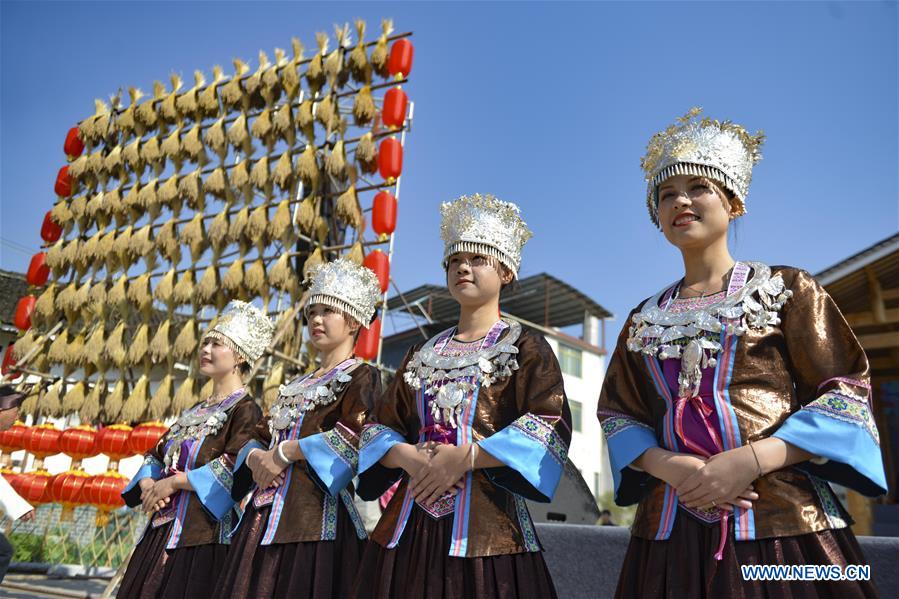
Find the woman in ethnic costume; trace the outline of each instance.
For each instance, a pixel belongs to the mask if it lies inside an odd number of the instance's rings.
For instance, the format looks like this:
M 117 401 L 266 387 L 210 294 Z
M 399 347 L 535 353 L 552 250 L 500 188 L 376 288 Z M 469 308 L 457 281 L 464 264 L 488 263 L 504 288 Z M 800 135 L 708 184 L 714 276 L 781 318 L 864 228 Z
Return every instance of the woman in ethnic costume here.
M 376 499 L 397 480 L 402 480 L 374 531 L 352 596 L 366 598 L 556 597 L 525 500 L 549 502 L 561 477 L 570 439 L 570 415 L 558 361 L 543 336 L 499 317 L 500 288 L 517 277 L 522 246 L 531 235 L 514 204 L 477 194 L 442 205 L 442 236 L 445 243 L 444 262 L 449 292 L 461 307 L 458 325 L 409 350 L 392 383 L 374 408 L 372 422 L 364 429 L 359 465 L 361 498 Z
M 213 395 L 181 414 L 177 421 L 146 456 L 143 465 L 122 494 L 127 506 L 140 507 L 151 515 L 149 523 L 130 560 L 117 597 L 164 598 L 193 598 L 208 594 L 225 562 L 232 523 L 231 468 L 240 449 L 247 441 L 261 416 L 261 410 L 245 390 L 242 378 L 262 355 L 272 339 L 273 324 L 254 306 L 234 300 L 203 337 L 199 354 L 199 371 L 213 380 Z
M 381 292 L 376 275 L 368 269 L 341 258 L 314 270 L 305 313 L 309 337 L 322 363 L 316 371 L 282 386 L 269 415 L 257 425 L 251 441 L 241 450 L 234 473 L 233 498 L 239 499 L 254 490 L 233 542 L 228 561 L 213 596 L 256 598 L 281 597 L 327 598 L 348 596 L 368 535 L 354 505 L 351 480 L 355 475 L 358 459 L 359 436 L 367 414 L 381 390 L 379 370 L 352 355 L 358 331 L 370 324 Z
M 683 256 L 686 271 L 680 280 L 632 310 L 610 362 L 597 410 L 607 440 L 619 506 L 639 503 L 617 591 L 617 597 L 876 597 L 873 582 L 749 581 L 742 577 L 740 565 L 862 565 L 866 561 L 849 527 L 851 520 L 828 483 L 839 483 L 872 498 L 886 492 L 886 482 L 872 410 L 867 357 L 832 299 L 808 273 L 795 268 L 732 260 L 727 247 L 728 223 L 745 212 L 744 202 L 763 136 L 751 136 L 739 125 L 699 118 L 695 108 L 676 125 L 652 137 L 643 163 L 648 183 L 647 201 L 651 219 Z

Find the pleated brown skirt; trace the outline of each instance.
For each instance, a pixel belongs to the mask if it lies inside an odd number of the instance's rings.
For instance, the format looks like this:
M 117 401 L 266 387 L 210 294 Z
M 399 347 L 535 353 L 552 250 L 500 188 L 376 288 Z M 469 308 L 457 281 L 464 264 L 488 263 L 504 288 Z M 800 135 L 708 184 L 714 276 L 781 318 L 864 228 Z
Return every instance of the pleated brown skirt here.
M 212 596 L 219 599 L 244 598 L 295 598 L 328 599 L 348 596 L 355 577 L 365 544 L 356 534 L 355 529 L 345 506 L 340 501 L 338 508 L 336 539 L 332 541 L 319 541 L 261 545 L 271 507 L 266 505 L 258 510 L 250 504 L 237 532 L 232 540 L 229 556 Z
M 210 544 L 166 550 L 172 522 L 157 528 L 147 530 L 132 555 L 117 594 L 117 598 L 134 599 L 188 599 L 206 596 L 218 578 L 227 559 L 228 545 L 220 544 Z
M 677 517 L 669 541 L 657 541 L 632 537 L 624 560 L 615 596 L 620 599 L 687 598 L 779 599 L 822 598 L 846 599 L 878 597 L 873 581 L 748 581 L 743 579 L 741 565 L 861 565 L 868 564 L 850 528 L 829 530 L 797 536 L 761 539 L 753 541 L 734 541 L 732 526 L 721 561 L 714 560 L 720 537 L 719 525 L 704 525 L 681 511 Z
M 557 595 L 541 552 L 529 552 L 507 555 L 473 558 L 448 557 L 452 535 L 452 517 L 435 520 L 415 506 L 396 549 L 387 549 L 371 541 L 366 549 L 351 597 L 358 599 L 462 599 L 466 598 L 529 599 L 554 599 Z

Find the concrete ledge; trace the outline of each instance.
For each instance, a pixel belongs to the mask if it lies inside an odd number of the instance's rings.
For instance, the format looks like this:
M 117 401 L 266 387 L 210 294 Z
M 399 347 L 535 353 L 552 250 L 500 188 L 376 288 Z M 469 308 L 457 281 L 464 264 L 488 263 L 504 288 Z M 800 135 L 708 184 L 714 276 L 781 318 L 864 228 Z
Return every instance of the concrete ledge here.
M 630 537 L 629 530 L 623 527 L 608 527 L 541 523 L 536 525 L 538 534 L 545 551 L 545 558 L 552 575 L 560 599 L 611 599 L 614 595 L 619 573 Z M 899 537 L 858 537 L 859 543 L 871 567 L 871 573 L 882 597 L 899 597 Z

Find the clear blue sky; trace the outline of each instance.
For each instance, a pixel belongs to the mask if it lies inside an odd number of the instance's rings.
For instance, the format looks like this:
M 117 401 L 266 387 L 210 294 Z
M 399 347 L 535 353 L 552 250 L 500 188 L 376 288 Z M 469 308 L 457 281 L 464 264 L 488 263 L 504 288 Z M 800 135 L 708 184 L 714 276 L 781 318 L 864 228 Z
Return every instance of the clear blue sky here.
M 398 31 L 413 30 L 416 55 L 408 94 L 416 102 L 414 127 L 407 143 L 393 275 L 401 289 L 442 281 L 438 203 L 468 192 L 490 192 L 519 204 L 535 236 L 525 249 L 522 276 L 548 271 L 587 293 L 618 316 L 611 333 L 635 303 L 680 275 L 680 257 L 651 225 L 644 208 L 644 183 L 638 163 L 650 135 L 696 104 L 710 115 L 767 131 L 765 158 L 758 166 L 733 250 L 736 257 L 796 265 L 816 272 L 897 231 L 897 11 L 896 2 L 580 3 L 212 3 L 12 2 L 0 1 L 0 84 L 0 268 L 23 271 L 32 253 L 16 251 L 10 244 L 38 251 L 40 219 L 53 202 L 53 178 L 64 161 L 62 142 L 67 128 L 93 112 L 93 100 L 132 84 L 147 90 L 174 70 L 186 76 L 240 56 L 254 66 L 258 49 L 288 48 L 292 35 L 313 46 L 315 32 L 360 16 L 368 21 L 371 38 L 382 15 L 394 17 Z

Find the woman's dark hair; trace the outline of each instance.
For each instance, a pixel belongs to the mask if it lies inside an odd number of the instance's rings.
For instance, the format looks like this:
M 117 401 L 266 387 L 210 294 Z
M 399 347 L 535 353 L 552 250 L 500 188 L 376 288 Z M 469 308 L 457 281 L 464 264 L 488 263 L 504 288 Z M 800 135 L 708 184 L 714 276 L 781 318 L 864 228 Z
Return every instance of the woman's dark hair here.
M 252 365 L 248 362 L 244 361 L 239 364 L 239 371 L 241 375 L 245 376 L 250 373 L 252 369 Z

